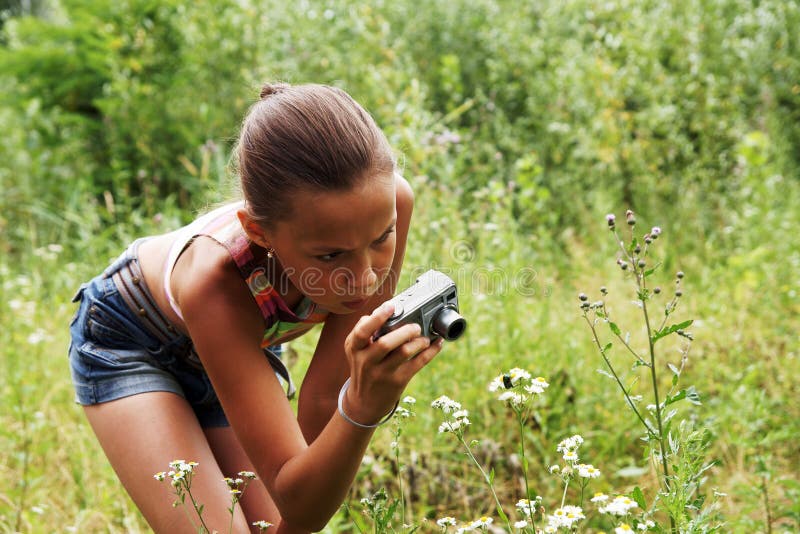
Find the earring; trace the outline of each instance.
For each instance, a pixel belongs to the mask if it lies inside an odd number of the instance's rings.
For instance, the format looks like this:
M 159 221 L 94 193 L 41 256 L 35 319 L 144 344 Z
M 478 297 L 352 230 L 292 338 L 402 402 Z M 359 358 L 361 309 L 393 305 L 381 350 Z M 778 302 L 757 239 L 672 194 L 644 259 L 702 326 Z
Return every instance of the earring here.
M 274 255 L 274 250 L 271 246 L 270 248 L 268 248 L 266 252 L 267 258 L 271 259 L 274 258 L 275 254 Z

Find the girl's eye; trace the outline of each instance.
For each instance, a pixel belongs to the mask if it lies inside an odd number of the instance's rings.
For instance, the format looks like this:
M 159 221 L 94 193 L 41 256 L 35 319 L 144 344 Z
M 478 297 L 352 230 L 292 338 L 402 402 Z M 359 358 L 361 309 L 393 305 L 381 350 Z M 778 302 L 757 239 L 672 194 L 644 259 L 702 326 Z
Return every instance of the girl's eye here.
M 376 244 L 380 244 L 385 242 L 394 231 L 394 228 L 387 230 L 383 235 L 374 242 Z
M 334 252 L 322 255 L 316 256 L 317 259 L 324 262 L 328 262 L 332 261 L 342 254 L 342 252 Z

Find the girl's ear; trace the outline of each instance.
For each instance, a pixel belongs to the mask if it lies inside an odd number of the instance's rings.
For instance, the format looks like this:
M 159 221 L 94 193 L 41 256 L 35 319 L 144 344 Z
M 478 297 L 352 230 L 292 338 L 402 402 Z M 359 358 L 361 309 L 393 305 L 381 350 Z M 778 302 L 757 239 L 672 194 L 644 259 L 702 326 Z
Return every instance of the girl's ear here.
M 248 213 L 246 209 L 242 208 L 242 209 L 237 210 L 237 216 L 243 229 L 250 240 L 262 248 L 271 249 L 270 240 L 262 226 Z

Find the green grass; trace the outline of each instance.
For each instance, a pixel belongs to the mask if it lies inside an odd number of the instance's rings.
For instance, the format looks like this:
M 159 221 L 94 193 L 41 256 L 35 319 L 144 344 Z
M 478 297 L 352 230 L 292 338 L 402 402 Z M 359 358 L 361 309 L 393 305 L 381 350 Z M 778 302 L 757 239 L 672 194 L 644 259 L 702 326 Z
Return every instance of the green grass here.
M 348 0 L 330 3 L 330 10 L 296 9 L 279 2 L 129 2 L 62 2 L 39 17 L 4 21 L 0 35 L 0 437 L 0 532 L 131 532 L 148 531 L 105 459 L 73 397 L 66 357 L 72 292 L 122 250 L 133 237 L 170 231 L 230 191 L 226 162 L 239 120 L 264 80 L 331 82 L 348 90 L 383 126 L 416 193 L 415 215 L 401 287 L 413 282 L 413 273 L 433 266 L 451 274 L 458 284 L 469 333 L 446 349 L 408 388 L 419 401 L 401 441 L 407 518 L 427 532 L 442 514 L 468 521 L 493 510 L 492 498 L 452 437 L 436 434 L 441 415 L 427 406 L 444 393 L 470 409 L 477 458 L 496 473 L 497 492 L 509 510 L 522 494 L 514 418 L 485 390 L 490 379 L 515 365 L 547 378 L 551 385 L 527 434 L 531 485 L 552 507 L 562 489 L 546 470 L 558 457 L 554 448 L 566 435 L 582 434 L 586 459 L 604 472 L 591 489 L 625 491 L 640 485 L 650 500 L 657 485 L 656 473 L 645 470 L 640 430 L 613 382 L 597 370 L 604 367 L 579 310 L 578 292 L 597 298 L 600 286 L 607 286 L 614 318 L 640 348 L 646 343 L 630 283 L 622 277 L 603 215 L 634 208 L 641 228 L 659 225 L 665 230 L 655 253 L 663 263 L 655 278 L 669 296 L 675 270 L 686 271 L 679 318 L 693 319 L 694 342 L 681 384 L 697 386 L 702 406 L 679 405 L 679 416 L 712 434 L 708 457 L 717 461 L 703 482 L 702 494 L 719 493 L 725 532 L 792 532 L 800 529 L 798 462 L 800 367 L 797 334 L 800 329 L 800 158 L 800 60 L 798 4 L 781 0 L 644 1 L 520 3 L 503 0 L 458 0 L 425 4 L 400 0 L 371 6 Z M 377 432 L 348 502 L 360 518 L 360 499 L 381 488 L 399 496 L 390 427 Z M 293 343 L 292 372 L 300 377 L 313 351 L 316 333 Z M 680 356 L 671 338 L 659 345 L 663 387 Z M 345 513 L 335 516 L 329 531 L 356 530 Z M 610 356 L 625 369 L 631 360 L 616 346 Z M 590 528 L 610 530 L 607 518 L 591 517 Z
M 542 249 L 529 241 L 498 208 L 494 225 L 476 232 L 451 209 L 447 197 L 416 180 L 418 209 L 406 264 L 405 286 L 413 270 L 433 265 L 450 273 L 460 286 L 462 311 L 469 321 L 468 333 L 447 349 L 411 383 L 407 393 L 417 398 L 416 415 L 405 427 L 401 448 L 408 516 L 416 524 L 450 514 L 466 521 L 493 512 L 492 502 L 478 475 L 450 437 L 435 433 L 441 419 L 428 405 L 443 393 L 461 402 L 474 420 L 466 437 L 479 440 L 475 454 L 487 468 L 495 469 L 498 492 L 510 510 L 522 495 L 513 416 L 485 390 L 492 377 L 515 365 L 551 381 L 536 423 L 528 428 L 531 487 L 555 503 L 561 491 L 546 468 L 557 460 L 555 444 L 576 432 L 585 437 L 584 455 L 605 474 L 591 486 L 596 491 L 627 491 L 638 485 L 652 494 L 655 484 L 654 472 L 625 477 L 625 468 L 645 465 L 637 438 L 640 432 L 612 381 L 595 371 L 603 366 L 581 317 L 576 296 L 582 290 L 596 297 L 600 285 L 609 287 L 607 301 L 620 325 L 638 325 L 633 293 L 603 242 L 611 239 L 601 219 L 591 232 L 592 244 L 574 241 L 564 250 L 553 247 Z M 69 301 L 73 287 L 114 253 L 94 255 L 86 262 L 44 249 L 13 265 L 3 260 L 0 396 L 0 526 L 4 531 L 49 532 L 74 527 L 80 532 L 126 532 L 146 529 L 104 458 L 79 408 L 73 402 L 66 355 L 67 327 L 73 308 Z M 769 271 L 748 271 L 744 280 L 730 280 L 709 267 L 695 272 L 687 267 L 679 318 L 694 318 L 695 341 L 683 380 L 699 389 L 703 403 L 700 407 L 681 406 L 680 417 L 695 420 L 714 436 L 710 457 L 718 461 L 703 485 L 703 491 L 726 493 L 721 510 L 728 522 L 725 531 L 767 531 L 765 493 L 769 498 L 773 532 L 797 527 L 796 449 L 800 412 L 794 401 L 800 370 L 794 333 L 798 327 L 796 308 L 783 308 L 779 291 L 769 289 Z M 384 486 L 397 498 L 396 466 L 389 446 L 391 430 L 377 432 L 366 463 L 353 487 L 351 506 L 360 510 L 359 499 Z M 291 345 L 297 355 L 292 371 L 300 377 L 313 349 L 314 334 Z M 673 235 L 665 231 L 657 251 L 671 267 L 683 265 L 683 258 L 671 255 Z M 523 291 L 499 285 L 532 268 L 535 274 Z M 332 532 L 353 527 L 343 515 L 333 521 Z M 664 361 L 678 362 L 672 346 L 662 347 Z M 655 275 L 667 289 L 673 281 L 671 271 Z M 432 219 L 454 231 L 430 231 Z M 641 331 L 633 330 L 632 343 L 642 345 Z M 626 361 L 625 353 L 615 351 L 615 361 Z

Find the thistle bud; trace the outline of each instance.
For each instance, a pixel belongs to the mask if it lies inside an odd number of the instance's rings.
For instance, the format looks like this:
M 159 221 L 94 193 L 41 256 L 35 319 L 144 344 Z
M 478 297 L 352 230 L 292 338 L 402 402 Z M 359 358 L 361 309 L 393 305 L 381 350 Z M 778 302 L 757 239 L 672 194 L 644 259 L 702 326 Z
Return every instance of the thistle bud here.
M 644 268 L 646 265 L 646 263 L 644 259 L 640 259 L 637 264 L 639 268 Z
M 626 213 L 626 220 L 628 225 L 632 226 L 636 224 L 636 222 L 634 214 L 631 210 L 627 210 Z
M 605 286 L 601 286 L 600 289 L 601 294 L 603 295 L 607 295 L 608 292 L 606 287 Z
M 634 249 L 634 252 L 635 254 L 639 254 L 641 252 L 641 248 L 640 245 L 637 244 Z
M 655 287 L 653 290 L 654 293 L 656 294 L 660 294 L 661 290 L 661 288 L 659 287 Z
M 615 226 L 615 215 L 613 214 L 606 214 L 606 219 L 609 229 L 613 229 Z
M 588 298 L 588 296 L 584 293 L 580 293 L 578 297 L 581 301 L 586 301 Z
M 675 296 L 679 298 L 679 296 L 680 298 L 683 294 L 682 290 L 678 289 L 675 292 Z
M 684 278 L 684 274 L 683 271 L 678 271 L 676 274 L 677 278 L 680 279 Z
M 652 239 L 657 239 L 658 237 L 661 233 L 661 228 L 657 226 L 656 226 L 651 229 L 650 235 L 652 236 Z

